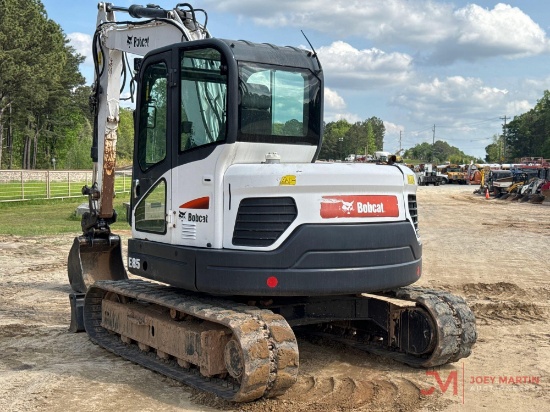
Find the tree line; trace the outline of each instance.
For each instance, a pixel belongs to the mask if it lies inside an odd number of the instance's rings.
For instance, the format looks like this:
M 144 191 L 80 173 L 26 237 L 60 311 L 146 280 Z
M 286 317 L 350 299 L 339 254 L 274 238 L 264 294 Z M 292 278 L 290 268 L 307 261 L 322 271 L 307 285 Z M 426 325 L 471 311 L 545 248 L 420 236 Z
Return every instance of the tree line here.
M 437 140 L 432 144 L 425 142 L 416 145 L 412 148 L 405 151 L 403 157 L 407 159 L 436 164 L 441 164 L 448 161 L 452 164 L 467 164 L 473 161 L 477 162 L 480 160 L 472 156 L 466 154 L 456 147 L 449 145 L 446 141 Z
M 344 119 L 324 124 L 324 136 L 319 158 L 325 160 L 342 160 L 350 154 L 363 155 L 372 154 L 376 151 L 382 151 L 385 133 L 385 127 L 383 121 L 376 117 L 372 117 L 363 121 L 351 123 Z
M 77 67 L 83 60 L 69 44 L 59 25 L 48 18 L 41 2 L 36 0 L 0 0 L 0 93 L 0 167 L 7 168 L 20 167 L 30 169 L 47 167 L 56 156 L 60 157 L 70 151 L 75 139 L 90 129 L 90 122 L 82 113 L 81 107 L 88 94 L 83 90 L 84 80 Z
M 91 92 L 78 68 L 85 58 L 77 54 L 59 25 L 48 17 L 41 0 L 0 0 L 0 168 L 48 169 L 53 167 L 83 169 L 92 167 L 90 152 L 93 120 L 88 103 Z M 121 127 L 125 133 L 119 144 L 122 154 L 130 153 L 133 139 L 132 115 L 123 110 L 121 114 L 124 123 Z
M 541 98 L 532 109 L 525 113 L 514 117 L 512 121 L 504 125 L 502 134 L 493 137 L 493 142 L 485 148 L 487 155 L 487 161 L 492 162 L 511 163 L 519 160 L 523 157 L 541 157 L 546 159 L 550 158 L 550 91 L 546 90 Z

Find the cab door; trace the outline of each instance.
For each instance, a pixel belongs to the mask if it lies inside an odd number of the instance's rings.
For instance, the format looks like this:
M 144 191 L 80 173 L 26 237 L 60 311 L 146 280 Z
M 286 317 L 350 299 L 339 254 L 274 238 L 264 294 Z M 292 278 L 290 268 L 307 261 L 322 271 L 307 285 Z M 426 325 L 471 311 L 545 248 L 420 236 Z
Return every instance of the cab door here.
M 168 206 L 171 201 L 171 177 L 172 159 L 170 155 L 173 116 L 169 103 L 172 97 L 172 93 L 169 81 L 172 54 L 169 51 L 148 56 L 143 62 L 140 72 L 140 88 L 137 103 L 135 123 L 135 138 L 131 202 L 132 214 L 132 236 L 139 239 L 147 238 L 154 241 L 169 242 Z
M 223 202 L 222 184 L 224 171 L 229 161 L 230 145 L 227 145 L 228 97 L 228 77 L 227 60 L 219 41 L 212 40 L 181 46 L 178 51 L 179 81 L 175 88 L 178 98 L 174 100 L 174 115 L 179 115 L 179 120 L 174 126 L 177 130 L 172 143 L 172 181 L 173 186 L 171 214 L 174 215 L 172 244 L 186 246 L 207 248 L 221 246 L 221 234 Z

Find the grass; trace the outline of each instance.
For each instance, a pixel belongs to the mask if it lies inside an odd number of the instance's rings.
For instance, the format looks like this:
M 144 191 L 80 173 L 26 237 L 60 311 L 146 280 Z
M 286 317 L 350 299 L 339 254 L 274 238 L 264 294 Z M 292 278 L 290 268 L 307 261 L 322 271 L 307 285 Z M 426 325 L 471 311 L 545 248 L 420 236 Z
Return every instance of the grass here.
M 0 203 L 0 235 L 32 236 L 43 235 L 55 235 L 67 233 L 81 234 L 80 217 L 76 215 L 76 208 L 81 204 L 87 201 L 87 197 L 82 196 L 78 198 L 43 200 L 36 200 Z M 129 194 L 119 194 L 115 200 L 115 209 L 118 215 L 117 222 L 110 226 L 115 234 L 117 230 L 127 230 L 131 229 L 126 220 L 126 213 L 123 203 L 128 201 Z

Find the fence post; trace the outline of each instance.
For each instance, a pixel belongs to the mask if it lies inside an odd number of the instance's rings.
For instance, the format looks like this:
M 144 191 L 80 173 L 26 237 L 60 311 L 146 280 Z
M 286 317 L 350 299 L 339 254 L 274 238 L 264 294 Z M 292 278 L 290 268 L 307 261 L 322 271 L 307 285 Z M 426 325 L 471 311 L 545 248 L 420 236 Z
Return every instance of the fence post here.
M 68 197 L 72 196 L 71 195 L 70 188 L 70 172 L 67 172 L 68 182 Z
M 47 170 L 47 181 L 46 194 L 46 198 L 49 199 L 50 199 L 50 172 L 51 171 Z
M 21 173 L 21 199 L 23 200 L 25 199 L 24 190 L 24 180 L 23 171 L 19 172 Z

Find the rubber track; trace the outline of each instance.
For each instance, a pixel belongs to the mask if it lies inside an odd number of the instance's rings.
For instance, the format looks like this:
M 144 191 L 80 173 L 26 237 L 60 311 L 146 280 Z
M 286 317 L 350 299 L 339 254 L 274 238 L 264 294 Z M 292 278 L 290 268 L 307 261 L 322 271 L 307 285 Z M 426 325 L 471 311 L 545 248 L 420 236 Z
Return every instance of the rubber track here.
M 84 313 L 84 323 L 86 331 L 93 342 L 122 357 L 200 390 L 210 392 L 224 399 L 239 402 L 247 402 L 263 397 L 276 396 L 284 392 L 296 382 L 298 371 L 298 347 L 294 333 L 284 318 L 271 312 L 221 299 L 210 298 L 178 289 L 141 280 L 129 280 L 125 281 L 98 281 L 88 291 L 85 298 Z M 153 352 L 140 351 L 136 344 L 129 345 L 122 342 L 117 334 L 112 334 L 101 326 L 101 301 L 108 291 L 131 298 L 178 310 L 183 313 L 228 327 L 241 345 L 245 365 L 240 384 L 235 379 L 208 378 L 201 375 L 197 368 L 186 369 L 179 366 L 175 360 L 162 360 Z
M 315 335 L 341 342 L 349 346 L 415 367 L 422 368 L 429 368 L 457 361 L 470 355 L 472 347 L 475 343 L 477 338 L 475 319 L 473 313 L 462 298 L 447 292 L 415 287 L 406 287 L 392 291 L 388 296 L 416 302 L 430 314 L 436 327 L 436 346 L 430 354 L 425 356 L 417 356 L 405 353 L 376 342 L 361 341 L 348 336 L 336 335 L 325 332 L 314 332 Z
M 437 319 L 438 339 L 436 348 L 425 362 L 418 366 L 425 367 L 432 367 L 456 361 L 467 357 L 471 354 L 471 350 L 477 339 L 475 316 L 463 298 L 445 291 L 436 290 L 417 287 L 407 287 L 396 290 L 396 297 L 415 301 L 425 308 L 432 316 L 443 315 Z

